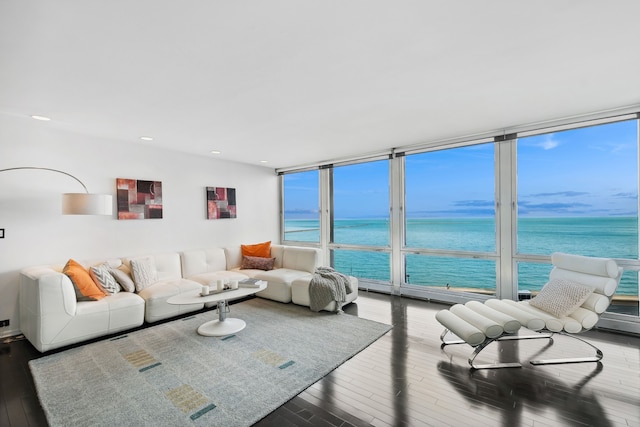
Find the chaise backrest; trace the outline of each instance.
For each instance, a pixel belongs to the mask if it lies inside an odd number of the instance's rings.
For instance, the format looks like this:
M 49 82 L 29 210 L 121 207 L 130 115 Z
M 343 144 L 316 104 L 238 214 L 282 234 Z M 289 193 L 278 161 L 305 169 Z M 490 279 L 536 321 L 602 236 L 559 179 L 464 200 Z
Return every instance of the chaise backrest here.
M 615 293 L 619 284 L 623 270 L 614 260 L 605 258 L 590 257 L 561 253 L 553 253 L 551 257 L 552 263 L 554 267 L 551 272 L 549 278 L 550 280 L 559 279 L 568 280 L 592 287 L 594 291 L 582 305 L 582 308 L 592 311 L 598 314 L 604 313 L 609 305 L 612 297 Z

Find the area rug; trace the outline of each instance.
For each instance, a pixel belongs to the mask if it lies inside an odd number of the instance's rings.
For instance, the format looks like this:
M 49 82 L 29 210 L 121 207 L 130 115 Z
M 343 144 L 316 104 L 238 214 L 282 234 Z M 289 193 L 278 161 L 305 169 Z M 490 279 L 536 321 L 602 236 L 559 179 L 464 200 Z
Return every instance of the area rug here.
M 230 306 L 229 316 L 245 320 L 247 325 L 244 330 L 226 337 L 204 337 L 196 333 L 198 325 L 218 317 L 214 310 L 144 329 L 33 360 L 29 363 L 40 400 L 50 426 L 250 426 L 317 381 L 386 333 L 391 326 L 345 314 L 315 313 L 304 307 L 256 298 Z

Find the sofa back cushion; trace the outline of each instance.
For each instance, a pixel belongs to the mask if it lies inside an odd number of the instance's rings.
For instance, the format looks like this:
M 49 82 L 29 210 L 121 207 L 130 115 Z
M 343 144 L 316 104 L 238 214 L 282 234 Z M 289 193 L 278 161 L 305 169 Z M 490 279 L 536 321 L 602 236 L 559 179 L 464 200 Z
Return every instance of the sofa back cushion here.
M 271 258 L 275 258 L 274 266 L 272 267 L 275 269 L 284 267 L 283 266 L 283 258 L 285 245 L 271 245 L 271 249 L 270 250 L 271 254 Z
M 282 267 L 294 270 L 307 271 L 305 272 L 313 273 L 320 263 L 320 250 L 315 248 L 297 247 L 289 247 L 285 246 L 283 251 L 282 262 Z
M 211 249 L 203 249 L 186 251 L 181 254 L 182 271 L 185 278 L 186 278 L 205 273 L 223 271 L 227 269 L 227 262 L 225 252 L 222 248 L 213 248 Z
M 158 281 L 170 280 L 174 280 L 182 278 L 182 274 L 180 254 L 176 252 L 166 253 L 124 258 L 124 264 L 131 269 L 131 259 L 150 257 L 153 258 L 155 264 Z
M 231 270 L 236 269 L 241 267 L 242 259 L 242 255 L 240 246 L 232 246 L 230 247 L 225 247 L 224 250 L 226 261 L 226 270 Z

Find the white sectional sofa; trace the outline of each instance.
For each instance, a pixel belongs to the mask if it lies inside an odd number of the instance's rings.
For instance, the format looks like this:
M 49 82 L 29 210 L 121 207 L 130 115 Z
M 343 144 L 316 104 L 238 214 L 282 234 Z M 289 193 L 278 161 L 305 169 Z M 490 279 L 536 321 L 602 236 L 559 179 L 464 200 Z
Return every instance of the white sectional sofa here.
M 299 305 L 310 306 L 309 285 L 315 269 L 320 266 L 320 250 L 312 248 L 278 245 L 271 245 L 270 251 L 271 257 L 275 258 L 274 269 L 267 271 L 251 269 L 242 269 L 242 253 L 240 247 L 233 247 L 191 250 L 181 253 L 183 277 L 206 285 L 218 279 L 241 279 L 247 277 L 261 279 L 268 283 L 267 289 L 256 294 L 261 297 L 285 303 L 292 302 Z M 354 277 L 350 277 L 352 292 L 347 295 L 346 304 L 356 300 L 358 293 L 358 280 Z M 337 303 L 331 302 L 323 309 L 327 311 L 335 311 Z
M 267 289 L 258 293 L 258 296 L 286 303 L 291 302 L 309 307 L 309 285 L 314 271 L 320 264 L 320 251 L 313 248 L 271 245 L 271 257 L 275 258 L 274 269 L 269 271 L 241 269 L 242 255 L 240 247 L 200 249 L 183 252 L 156 254 L 118 259 L 85 261 L 80 263 L 86 268 L 107 262 L 111 268 L 127 272 L 131 269 L 132 260 L 152 258 L 157 274 L 157 281 L 138 292 L 119 292 L 96 301 L 77 301 L 73 284 L 67 275 L 62 273 L 63 265 L 42 266 L 26 268 L 21 272 L 20 295 L 20 318 L 22 334 L 41 352 L 137 327 L 146 322 L 150 323 L 202 309 L 205 304 L 172 305 L 165 302 L 172 296 L 198 289 L 219 279 L 229 280 L 251 277 L 267 281 Z M 347 304 L 357 298 L 357 279 L 350 278 L 353 292 L 347 295 Z M 323 309 L 333 312 L 337 307 L 334 301 Z

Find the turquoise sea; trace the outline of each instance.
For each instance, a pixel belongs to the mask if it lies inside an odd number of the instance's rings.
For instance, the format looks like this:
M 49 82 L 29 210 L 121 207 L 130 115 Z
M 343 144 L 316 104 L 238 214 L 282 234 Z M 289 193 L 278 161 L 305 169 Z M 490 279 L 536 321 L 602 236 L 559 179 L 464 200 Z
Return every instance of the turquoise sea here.
M 594 256 L 634 259 L 638 259 L 638 220 L 633 217 L 585 217 L 581 218 L 520 218 L 518 224 L 518 253 L 524 254 L 547 255 L 555 251 Z M 495 253 L 495 221 L 490 218 L 466 218 L 462 219 L 408 219 L 406 226 L 406 247 Z M 495 290 L 496 271 L 495 262 L 488 260 L 407 254 L 405 258 L 408 283 L 421 286 L 444 286 Z M 390 254 L 386 252 L 339 250 L 334 252 L 334 265 L 337 270 L 363 278 L 385 281 L 390 281 Z M 389 221 L 378 219 L 336 220 L 333 241 L 337 243 L 388 247 L 390 243 Z M 549 264 L 529 263 L 518 263 L 518 281 L 520 290 L 539 290 L 544 284 L 551 268 Z M 319 224 L 317 220 L 287 220 L 285 224 L 285 239 L 290 241 L 319 242 Z M 636 272 L 624 272 L 617 295 L 638 295 L 638 280 Z

